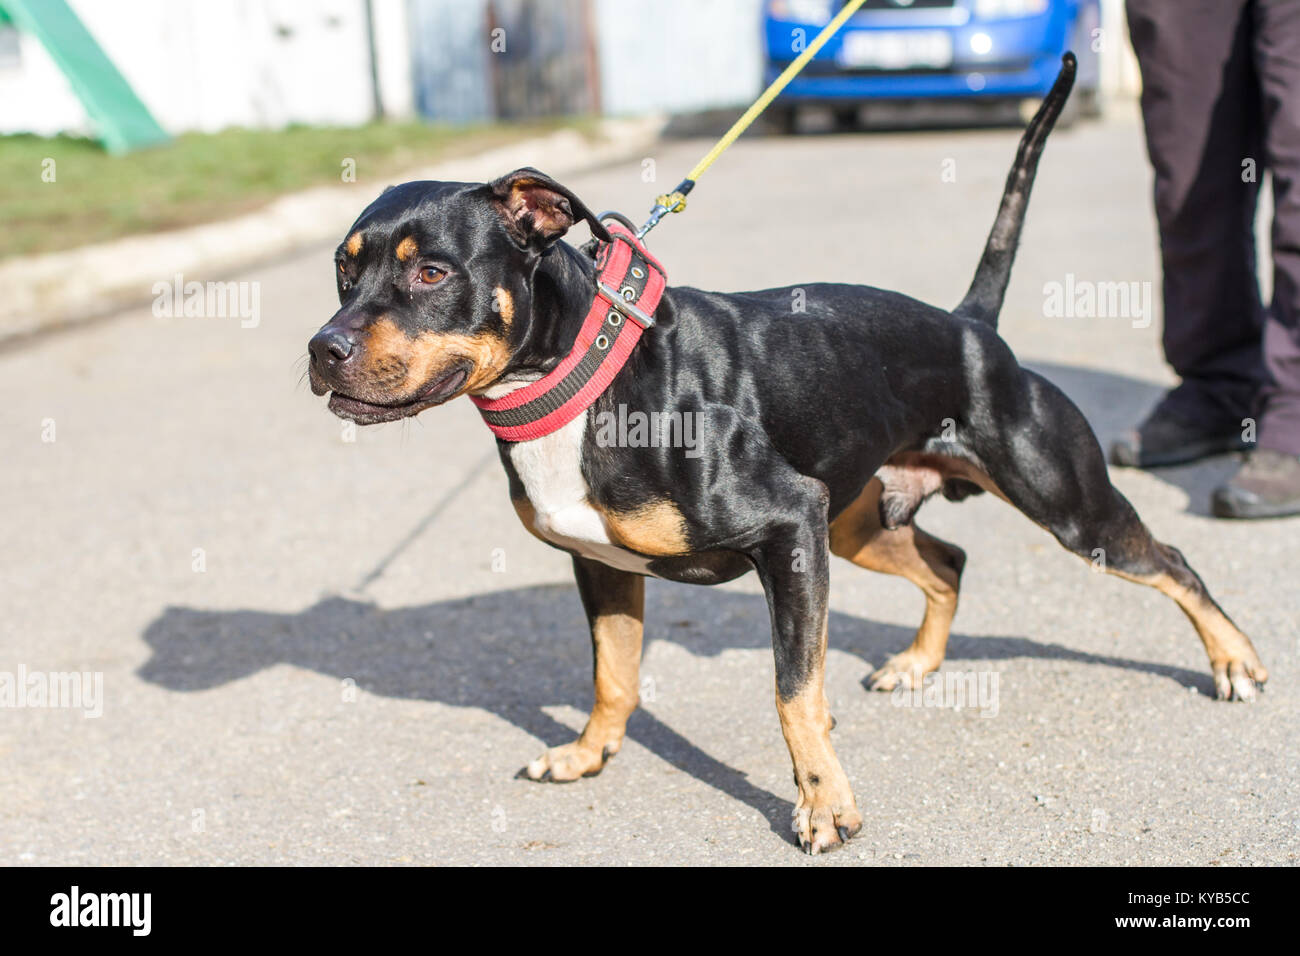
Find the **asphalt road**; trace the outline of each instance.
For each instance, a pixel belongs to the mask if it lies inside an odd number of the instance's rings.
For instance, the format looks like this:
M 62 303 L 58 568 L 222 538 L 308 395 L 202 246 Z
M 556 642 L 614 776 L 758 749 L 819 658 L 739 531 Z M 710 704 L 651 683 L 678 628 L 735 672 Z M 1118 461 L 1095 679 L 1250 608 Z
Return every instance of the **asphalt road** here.
M 863 678 L 910 639 L 923 605 L 912 585 L 836 562 L 827 689 L 838 724 L 833 739 L 867 822 L 849 848 L 813 862 L 790 843 L 791 771 L 775 713 L 767 612 L 753 577 L 716 589 L 649 584 L 643 700 L 625 747 L 600 776 L 562 787 L 515 779 L 520 766 L 580 730 L 591 694 L 588 641 L 565 555 L 535 542 L 515 520 L 490 436 L 467 401 L 350 437 L 300 380 L 305 340 L 334 311 L 330 251 L 321 247 L 232 278 L 258 284 L 261 319 L 155 317 L 148 307 L 0 354 L 4 605 L 0 674 L 102 673 L 102 716 L 35 706 L 0 711 L 0 864 L 1044 864 L 1245 864 L 1294 862 L 1300 849 L 1297 520 L 1231 525 L 1206 517 L 1207 492 L 1234 467 L 1230 458 L 1154 474 L 1113 474 L 1159 537 L 1178 545 L 1256 644 L 1273 677 L 1258 704 L 1216 704 L 1201 644 L 1179 611 L 1160 594 L 1090 571 L 1028 521 L 995 499 L 928 503 L 920 523 L 971 553 L 945 671 L 998 680 L 980 707 L 910 706 L 864 689 Z M 1016 142 L 1012 130 L 748 138 L 735 147 L 652 243 L 675 282 L 732 291 L 812 280 L 865 281 L 947 306 L 959 301 L 977 260 Z M 1044 316 L 1046 282 L 1156 280 L 1149 174 L 1133 110 L 1109 121 L 1054 134 L 1044 159 L 1001 328 L 1015 350 L 1078 401 L 1104 441 L 1142 413 L 1166 383 L 1155 321 Z M 641 158 L 569 180 L 590 205 L 640 214 L 708 145 L 703 139 L 667 142 L 654 154 L 659 183 L 644 183 Z

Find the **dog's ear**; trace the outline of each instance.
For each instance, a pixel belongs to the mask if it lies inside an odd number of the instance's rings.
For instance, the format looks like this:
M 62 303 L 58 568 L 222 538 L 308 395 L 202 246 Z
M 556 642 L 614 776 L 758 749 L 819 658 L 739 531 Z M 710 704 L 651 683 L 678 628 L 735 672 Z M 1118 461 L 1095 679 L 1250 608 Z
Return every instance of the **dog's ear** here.
M 579 220 L 586 220 L 594 236 L 604 241 L 611 241 L 609 233 L 590 210 L 568 189 L 539 171 L 525 166 L 488 184 L 493 203 L 511 235 L 522 246 L 541 253 Z

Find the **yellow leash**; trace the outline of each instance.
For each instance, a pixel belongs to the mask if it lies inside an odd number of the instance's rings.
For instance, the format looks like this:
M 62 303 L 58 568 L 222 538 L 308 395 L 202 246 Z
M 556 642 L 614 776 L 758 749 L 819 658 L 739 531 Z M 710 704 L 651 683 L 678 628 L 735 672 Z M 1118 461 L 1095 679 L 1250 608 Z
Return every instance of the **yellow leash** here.
M 657 197 L 649 218 L 637 233 L 637 238 L 641 239 L 669 212 L 680 212 L 686 208 L 686 196 L 694 187 L 698 179 L 717 159 L 750 125 L 842 26 L 863 4 L 866 0 L 850 0 L 808 46 L 769 86 L 696 165 L 672 193 Z

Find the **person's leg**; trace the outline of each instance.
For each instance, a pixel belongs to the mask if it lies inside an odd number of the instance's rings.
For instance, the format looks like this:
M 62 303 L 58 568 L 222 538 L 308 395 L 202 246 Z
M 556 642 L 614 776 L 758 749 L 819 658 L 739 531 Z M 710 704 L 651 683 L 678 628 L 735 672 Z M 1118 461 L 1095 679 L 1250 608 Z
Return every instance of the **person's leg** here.
M 1263 355 L 1269 377 L 1262 390 L 1258 427 L 1258 448 L 1235 477 L 1214 493 L 1213 511 L 1223 517 L 1264 517 L 1300 513 L 1300 52 L 1300 4 L 1290 0 L 1257 0 L 1254 10 L 1253 53 L 1261 94 L 1264 163 L 1271 170 L 1274 201 L 1272 234 L 1274 291 L 1263 334 Z
M 1259 446 L 1300 456 L 1300 5 L 1292 1 L 1260 0 L 1256 13 L 1255 55 L 1263 102 L 1265 156 L 1272 175 L 1274 214 L 1272 229 L 1272 250 L 1274 269 L 1274 293 L 1264 333 L 1265 360 L 1272 380 L 1265 388 L 1259 431 Z
M 1116 464 L 1147 466 L 1175 463 L 1240 447 L 1243 418 L 1249 417 L 1264 375 L 1260 344 L 1263 315 L 1257 284 L 1253 226 L 1260 168 L 1258 89 L 1251 48 L 1251 0 L 1127 0 L 1129 27 L 1143 77 L 1142 107 L 1149 155 L 1155 174 L 1154 196 L 1161 243 L 1164 303 L 1164 351 L 1167 359 L 1182 380 L 1137 432 L 1117 442 L 1111 455 Z

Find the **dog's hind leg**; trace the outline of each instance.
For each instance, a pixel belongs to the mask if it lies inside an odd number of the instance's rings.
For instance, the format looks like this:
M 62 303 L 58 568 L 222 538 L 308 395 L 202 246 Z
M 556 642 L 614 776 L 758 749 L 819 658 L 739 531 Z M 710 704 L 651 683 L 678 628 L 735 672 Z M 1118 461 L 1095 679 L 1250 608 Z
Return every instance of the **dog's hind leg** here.
M 989 489 L 1002 495 L 1030 518 L 1050 531 L 1067 549 L 1108 572 L 1156 588 L 1174 600 L 1195 626 L 1209 657 L 1218 698 L 1251 700 L 1268 676 L 1251 643 L 1211 597 L 1205 585 L 1176 548 L 1156 541 L 1124 496 L 1112 486 L 1099 444 L 1081 413 L 1056 387 L 1032 372 L 1018 370 L 1020 388 L 1013 394 L 1005 389 L 982 403 L 990 419 L 972 427 L 967 436 L 993 484 Z
M 873 477 L 854 501 L 830 525 L 830 546 L 833 553 L 869 570 L 903 576 L 923 591 L 926 601 L 925 615 L 913 641 L 908 648 L 892 657 L 869 677 L 869 686 L 874 690 L 889 691 L 901 685 L 906 688 L 919 687 L 923 676 L 939 667 L 944 657 L 951 624 L 957 607 L 960 579 L 966 556 L 962 549 L 932 536 L 912 523 L 891 530 L 882 526 L 880 515 L 881 480 Z
M 576 741 L 550 749 L 527 766 L 524 772 L 530 779 L 567 782 L 598 773 L 608 758 L 621 748 L 627 721 L 639 702 L 639 669 L 642 646 L 644 598 L 644 577 L 576 556 L 573 563 L 578 587 L 590 624 L 594 656 L 595 701 L 586 727 Z

